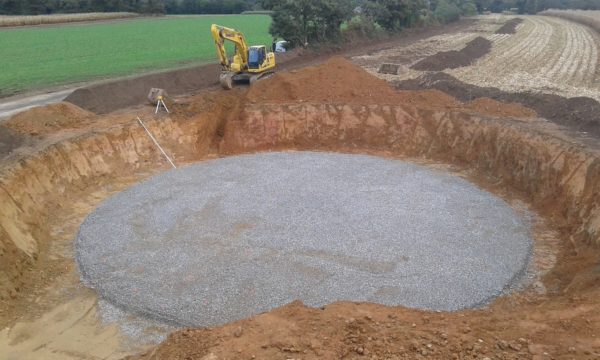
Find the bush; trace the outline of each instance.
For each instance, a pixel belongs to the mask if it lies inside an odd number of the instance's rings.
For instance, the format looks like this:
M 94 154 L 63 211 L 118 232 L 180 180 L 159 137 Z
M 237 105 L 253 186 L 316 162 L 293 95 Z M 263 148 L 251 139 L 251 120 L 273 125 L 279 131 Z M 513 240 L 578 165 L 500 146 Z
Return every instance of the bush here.
M 375 22 L 372 18 L 362 15 L 356 15 L 349 20 L 346 24 L 344 31 L 343 29 L 344 37 L 347 38 L 352 39 L 356 37 L 367 38 L 377 38 L 383 36 L 385 32 L 381 26 Z
M 462 15 L 471 16 L 473 16 L 477 14 L 478 13 L 476 5 L 470 2 L 466 3 L 461 6 L 461 11 Z
M 458 20 L 460 17 L 460 9 L 456 5 L 449 3 L 445 0 L 440 0 L 434 12 L 434 17 L 442 23 L 447 23 Z

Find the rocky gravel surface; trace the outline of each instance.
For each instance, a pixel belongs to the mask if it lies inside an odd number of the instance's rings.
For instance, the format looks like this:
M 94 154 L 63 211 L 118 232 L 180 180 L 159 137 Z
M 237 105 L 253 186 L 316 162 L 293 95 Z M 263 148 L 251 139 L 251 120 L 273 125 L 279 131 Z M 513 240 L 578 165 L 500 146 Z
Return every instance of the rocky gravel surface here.
M 438 310 L 455 310 L 483 305 L 520 280 L 529 259 L 531 245 L 529 225 L 504 201 L 456 176 L 407 162 L 363 155 L 307 152 L 284 152 L 238 156 L 204 162 L 157 175 L 105 200 L 82 224 L 75 243 L 77 260 L 84 281 L 110 302 L 126 310 L 177 325 L 207 326 L 227 323 L 266 311 L 298 299 L 310 306 L 318 307 L 339 300 L 363 301 Z

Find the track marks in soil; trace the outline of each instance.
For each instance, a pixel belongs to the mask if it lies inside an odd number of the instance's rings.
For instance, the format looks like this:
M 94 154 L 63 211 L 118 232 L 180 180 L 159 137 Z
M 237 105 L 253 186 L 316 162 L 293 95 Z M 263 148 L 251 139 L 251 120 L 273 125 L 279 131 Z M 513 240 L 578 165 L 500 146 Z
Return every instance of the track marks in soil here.
M 443 71 L 467 83 L 484 87 L 492 87 L 511 92 L 538 92 L 570 97 L 586 96 L 600 101 L 600 34 L 583 25 L 563 19 L 544 16 L 481 16 L 479 22 L 459 33 L 441 35 L 420 41 L 408 47 L 387 49 L 377 53 L 352 59 L 374 75 L 389 81 L 413 79 L 423 75 L 423 71 L 408 68 L 422 59 L 437 53 L 460 49 L 477 36 L 481 36 L 492 42 L 492 50 L 471 65 Z M 403 68 L 398 75 L 378 74 L 377 70 L 383 62 L 402 64 Z M 523 20 L 515 28 L 515 34 L 497 34 L 496 31 L 506 23 L 519 18 Z
M 466 82 L 481 86 L 492 86 L 508 91 L 536 91 L 554 93 L 565 96 L 587 96 L 600 100 L 600 85 L 598 77 L 598 49 L 600 45 L 600 35 L 587 27 L 561 19 L 536 16 L 526 16 L 514 35 L 507 35 L 492 34 L 487 37 L 494 44 L 490 54 L 476 62 L 471 66 L 448 71 L 452 75 Z

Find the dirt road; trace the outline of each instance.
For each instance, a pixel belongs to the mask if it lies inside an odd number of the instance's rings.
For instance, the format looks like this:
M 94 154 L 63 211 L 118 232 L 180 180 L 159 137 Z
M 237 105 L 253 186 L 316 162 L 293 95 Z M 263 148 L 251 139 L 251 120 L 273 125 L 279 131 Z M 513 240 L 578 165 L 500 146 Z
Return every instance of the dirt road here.
M 0 100 L 0 120 L 5 119 L 11 116 L 34 107 L 47 105 L 59 102 L 63 100 L 76 89 L 72 89 L 64 90 L 29 96 L 25 95 L 1 99 Z

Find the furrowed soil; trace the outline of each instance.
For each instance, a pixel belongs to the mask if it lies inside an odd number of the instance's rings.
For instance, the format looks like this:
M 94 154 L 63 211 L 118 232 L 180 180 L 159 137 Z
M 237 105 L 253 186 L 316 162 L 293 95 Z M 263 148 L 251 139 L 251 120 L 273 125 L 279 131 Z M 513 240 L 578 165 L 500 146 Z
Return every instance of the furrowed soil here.
M 513 93 L 530 93 L 556 95 L 567 98 L 587 97 L 600 102 L 600 68 L 599 64 L 600 34 L 590 28 L 574 22 L 547 16 L 525 16 L 519 17 L 503 15 L 482 16 L 476 24 L 459 32 L 428 38 L 408 46 L 388 49 L 366 55 L 356 56 L 353 61 L 367 69 L 371 73 L 388 81 L 399 81 L 415 79 L 425 75 L 427 71 L 434 71 L 443 68 L 444 73 L 452 76 L 463 82 L 481 87 L 491 87 Z M 468 65 L 451 68 L 444 66 L 442 61 L 440 66 L 417 70 L 414 65 L 430 59 L 460 52 L 468 43 L 478 37 L 486 38 L 491 44 L 490 52 L 476 58 Z M 390 63 L 398 65 L 400 70 L 397 74 L 381 74 L 377 71 L 382 63 Z M 505 31 L 505 26 L 512 29 L 508 33 L 496 33 Z
M 294 72 L 280 73 L 251 87 L 226 91 L 218 90 L 175 99 L 171 113 L 154 117 L 152 106 L 131 108 L 81 121 L 81 125 L 60 129 L 43 123 L 39 129 L 16 120 L 10 125 L 26 134 L 37 132 L 35 143 L 14 149 L 12 156 L 4 159 L 0 168 L 0 330 L 0 352 L 14 358 L 117 358 L 133 352 L 132 359 L 417 359 L 477 358 L 516 359 L 588 359 L 600 357 L 600 273 L 597 265 L 600 258 L 600 151 L 596 143 L 590 144 L 552 123 L 535 117 L 544 109 L 524 107 L 516 98 L 495 100 L 483 97 L 456 98 L 435 89 L 399 91 L 343 58 L 333 58 L 320 65 Z M 437 312 L 353 302 L 337 302 L 315 310 L 296 302 L 244 320 L 212 328 L 175 330 L 163 343 L 140 352 L 140 340 L 125 334 L 155 334 L 159 325 L 147 325 L 140 331 L 131 331 L 132 314 L 119 319 L 97 303 L 94 292 L 81 285 L 73 258 L 72 241 L 83 218 L 103 199 L 149 176 L 170 168 L 136 119 L 139 115 L 174 161 L 180 166 L 216 157 L 270 150 L 307 150 L 364 153 L 413 161 L 454 173 L 499 196 L 515 207 L 531 211 L 535 247 L 529 276 L 522 289 L 500 298 L 483 308 L 453 312 Z M 44 118 L 53 108 L 38 109 Z M 90 114 L 71 108 L 84 119 Z

